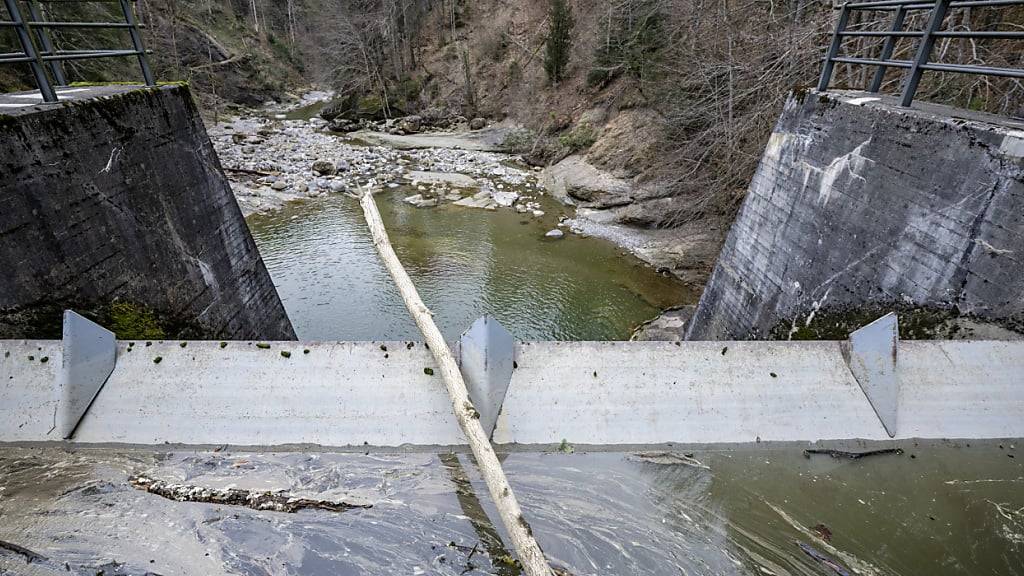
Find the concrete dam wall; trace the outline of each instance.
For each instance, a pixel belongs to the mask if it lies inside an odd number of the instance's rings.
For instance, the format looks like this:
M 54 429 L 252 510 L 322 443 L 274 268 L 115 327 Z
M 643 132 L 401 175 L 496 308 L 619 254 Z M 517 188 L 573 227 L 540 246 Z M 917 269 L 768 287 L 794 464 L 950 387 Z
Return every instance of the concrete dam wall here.
M 171 86 L 153 89 L 93 88 L 99 95 L 57 105 L 5 108 L 0 118 L 0 224 L 0 338 L 52 337 L 61 333 L 61 311 L 69 307 L 107 324 L 116 303 L 138 316 L 155 318 L 170 337 L 242 339 L 293 339 L 295 334 L 226 180 L 187 87 Z
M 1024 327 L 1024 121 L 919 103 L 911 109 L 897 107 L 890 99 L 873 94 L 847 92 L 805 93 L 789 98 L 686 334 L 690 340 L 785 338 L 864 310 L 927 309 L 997 324 L 1021 333 Z

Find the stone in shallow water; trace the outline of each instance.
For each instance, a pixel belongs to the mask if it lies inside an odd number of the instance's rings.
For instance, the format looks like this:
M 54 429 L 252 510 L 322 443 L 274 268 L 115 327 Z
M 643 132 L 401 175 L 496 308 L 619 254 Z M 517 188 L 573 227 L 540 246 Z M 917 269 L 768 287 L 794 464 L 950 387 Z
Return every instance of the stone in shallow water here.
M 410 204 L 419 208 L 433 207 L 438 205 L 438 200 L 435 198 L 424 198 L 422 194 L 417 194 L 404 198 L 405 202 Z
M 472 197 L 466 197 L 453 203 L 455 205 L 473 208 L 478 208 L 482 209 L 495 210 L 498 205 L 488 196 L 477 198 L 479 194 Z
M 512 206 L 519 197 L 518 193 L 507 191 L 500 191 L 492 194 L 493 199 L 499 206 L 508 207 Z
M 450 186 L 462 188 L 477 188 L 481 185 L 473 178 L 464 174 L 456 173 L 428 171 L 410 171 L 406 177 L 414 182 L 428 184 L 446 184 Z
M 558 229 L 552 229 L 545 234 L 545 237 L 559 239 L 564 237 L 564 232 Z

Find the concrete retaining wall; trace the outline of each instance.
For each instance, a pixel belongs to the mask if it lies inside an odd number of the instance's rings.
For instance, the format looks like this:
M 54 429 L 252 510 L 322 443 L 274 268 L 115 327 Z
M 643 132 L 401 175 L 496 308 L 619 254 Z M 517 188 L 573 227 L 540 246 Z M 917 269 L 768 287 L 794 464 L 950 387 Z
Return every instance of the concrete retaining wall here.
M 919 103 L 911 110 L 897 107 L 889 100 L 859 93 L 809 93 L 788 100 L 688 330 L 689 340 L 779 337 L 824 317 L 864 307 L 931 307 L 953 310 L 1022 331 L 1024 319 L 1024 122 Z
M 294 339 L 292 328 L 225 178 L 186 86 L 172 86 L 155 89 L 126 89 L 110 96 L 69 102 L 62 105 L 5 109 L 0 118 L 0 321 L 0 338 L 60 337 L 62 310 L 72 308 L 100 319 L 116 299 L 152 310 L 172 334 L 195 337 Z

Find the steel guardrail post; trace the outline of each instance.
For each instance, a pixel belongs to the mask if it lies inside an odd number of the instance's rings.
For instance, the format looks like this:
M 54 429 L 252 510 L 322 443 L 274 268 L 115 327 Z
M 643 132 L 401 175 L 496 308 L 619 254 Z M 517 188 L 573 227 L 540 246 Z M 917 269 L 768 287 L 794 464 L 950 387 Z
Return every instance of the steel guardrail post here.
M 847 4 L 844 3 L 834 32 L 829 50 L 826 56 L 817 89 L 820 91 L 826 91 L 831 80 L 834 67 L 834 58 L 837 57 L 842 43 L 842 33 L 845 29 L 848 23 L 850 11 Z
M 879 59 L 883 61 L 889 60 L 893 54 L 896 42 L 898 37 L 894 34 L 887 37 L 880 55 Z M 887 67 L 887 66 L 881 63 L 876 70 L 875 75 L 869 88 L 869 92 L 876 93 L 880 90 Z M 904 5 L 900 5 L 897 9 L 894 18 L 890 31 L 894 33 L 901 32 L 907 11 Z
M 31 59 L 29 63 L 44 101 L 50 103 L 57 102 L 58 98 L 46 74 L 44 63 L 34 45 L 27 24 L 22 16 L 16 0 L 4 0 L 5 5 L 16 30 L 25 55 Z
M 929 21 L 921 38 L 916 57 L 912 64 L 910 72 L 906 78 L 901 98 L 901 106 L 906 107 L 911 106 L 913 100 L 923 72 L 922 66 L 928 63 L 935 40 L 934 33 L 939 31 L 952 0 L 937 0 L 935 4 Z
M 56 54 L 55 46 L 46 27 L 41 26 L 36 28 L 36 34 L 40 43 L 43 52 L 52 55 Z M 67 86 L 68 84 L 64 71 L 62 62 L 58 61 L 49 61 L 47 64 L 57 86 Z M 46 22 L 45 13 L 40 6 L 38 0 L 28 0 L 29 13 L 32 21 L 41 23 Z
M 139 54 L 137 55 L 144 79 L 147 86 L 155 86 L 156 82 L 149 65 L 145 50 L 134 13 L 133 0 L 120 0 L 120 4 L 127 24 L 129 24 L 129 31 L 134 49 Z

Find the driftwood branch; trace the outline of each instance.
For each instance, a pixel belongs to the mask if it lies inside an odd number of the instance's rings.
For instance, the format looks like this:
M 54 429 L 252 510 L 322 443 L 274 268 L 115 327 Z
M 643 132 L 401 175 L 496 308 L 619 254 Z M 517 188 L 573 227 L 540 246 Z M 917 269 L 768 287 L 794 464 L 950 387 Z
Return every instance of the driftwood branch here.
M 47 561 L 46 557 L 29 549 L 10 542 L 0 540 L 0 556 L 5 555 L 9 552 L 19 556 L 25 560 L 26 564 L 39 563 L 43 563 Z
M 887 449 L 882 449 L 859 452 L 852 452 L 833 449 L 808 449 L 804 450 L 804 456 L 809 458 L 812 455 L 827 455 L 833 458 L 859 459 L 864 457 L 877 455 L 894 454 L 899 455 L 903 454 L 903 450 L 899 448 L 891 448 Z
M 224 172 L 230 172 L 248 174 L 262 176 L 269 176 L 272 175 L 268 172 L 256 170 L 242 168 L 232 167 L 223 167 Z
M 447 344 L 432 318 L 432 314 L 423 302 L 392 247 L 372 194 L 368 190 L 361 193 L 360 202 L 376 248 L 400 292 L 406 305 L 424 336 L 438 366 L 451 399 L 456 418 L 469 443 L 483 477 L 503 523 L 509 534 L 525 573 L 531 576 L 551 576 L 552 572 L 513 493 L 499 461 L 479 420 L 480 415 L 471 402 L 461 373 Z
M 356 504 L 296 497 L 281 491 L 253 491 L 238 489 L 214 489 L 190 485 L 176 484 L 144 476 L 132 476 L 128 482 L 135 488 L 172 500 L 182 502 L 199 502 L 226 505 L 244 506 L 257 510 L 293 513 L 303 509 L 316 509 L 340 512 L 358 508 L 371 508 L 372 504 Z

